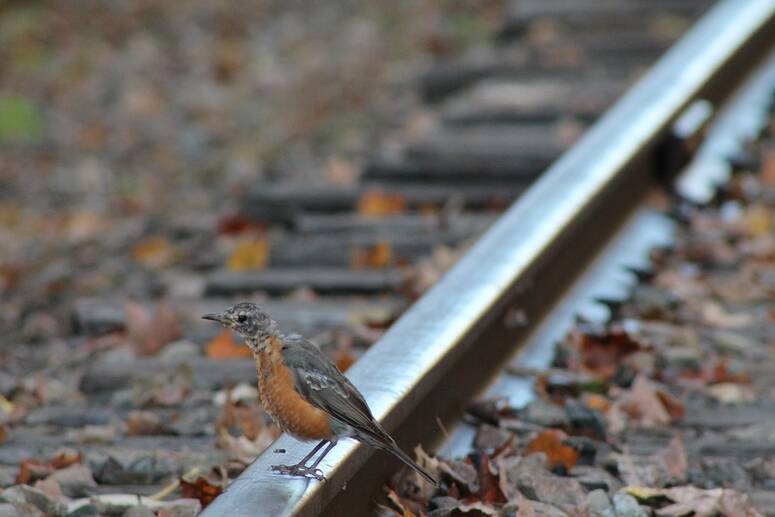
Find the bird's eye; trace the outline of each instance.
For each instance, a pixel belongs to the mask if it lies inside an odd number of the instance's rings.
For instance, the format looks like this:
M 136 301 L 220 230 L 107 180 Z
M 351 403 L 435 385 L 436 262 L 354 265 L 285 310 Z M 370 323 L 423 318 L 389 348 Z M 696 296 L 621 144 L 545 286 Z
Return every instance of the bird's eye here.
M 237 315 L 237 321 L 241 323 L 243 323 L 247 320 L 247 316 L 243 313 L 241 313 Z

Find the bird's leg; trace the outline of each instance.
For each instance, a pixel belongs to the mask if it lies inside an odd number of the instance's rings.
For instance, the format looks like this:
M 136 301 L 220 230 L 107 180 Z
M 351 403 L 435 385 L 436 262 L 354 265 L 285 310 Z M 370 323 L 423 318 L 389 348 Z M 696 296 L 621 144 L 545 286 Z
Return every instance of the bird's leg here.
M 327 440 L 321 440 L 304 458 L 294 465 L 273 465 L 271 470 L 284 474 L 296 476 L 310 477 L 320 481 L 325 481 L 322 471 L 316 467 L 336 444 L 336 440 L 331 441 Z M 315 461 L 309 467 L 305 464 L 326 444 L 328 445 Z

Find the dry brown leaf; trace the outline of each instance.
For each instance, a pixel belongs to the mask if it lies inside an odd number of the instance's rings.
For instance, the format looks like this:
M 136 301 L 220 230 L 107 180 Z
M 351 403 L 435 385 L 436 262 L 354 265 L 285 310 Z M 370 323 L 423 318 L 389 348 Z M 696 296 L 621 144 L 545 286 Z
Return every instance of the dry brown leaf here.
M 592 410 L 597 411 L 601 413 L 605 413 L 609 409 L 611 405 L 611 401 L 606 397 L 602 395 L 594 393 L 585 392 L 582 396 L 582 403 L 588 408 Z
M 533 440 L 531 440 L 528 444 L 525 450 L 525 454 L 540 452 L 545 454 L 547 458 L 549 468 L 552 469 L 562 466 L 568 471 L 574 467 L 578 459 L 578 453 L 573 447 L 563 444 L 562 441 L 566 436 L 562 431 L 554 429 L 548 429 L 538 434 Z
M 216 479 L 215 473 L 211 471 L 211 475 L 205 476 L 201 475 L 187 476 L 181 476 L 179 480 L 181 493 L 184 497 L 194 498 L 199 500 L 203 508 L 210 504 L 223 491 L 226 481 L 225 479 Z
M 614 331 L 601 335 L 593 335 L 588 333 L 576 332 L 571 336 L 570 346 L 577 351 L 580 363 L 578 367 L 581 371 L 585 371 L 605 379 L 611 379 L 615 374 L 621 361 L 626 357 L 643 349 L 641 345 L 626 333 L 621 331 Z
M 407 208 L 407 204 L 406 200 L 401 194 L 384 192 L 379 190 L 369 190 L 362 195 L 358 201 L 357 211 L 361 215 L 371 217 L 381 217 L 400 214 L 405 212 Z
M 219 234 L 230 235 L 236 235 L 250 230 L 255 233 L 261 230 L 265 230 L 265 224 L 248 219 L 238 214 L 231 214 L 223 217 L 218 221 L 217 228 Z
M 765 185 L 775 185 L 775 149 L 771 148 L 763 151 L 763 161 L 760 174 L 761 182 Z
M 270 445 L 282 432 L 274 425 L 264 426 L 258 436 L 252 441 L 245 436 L 233 437 L 223 429 L 219 430 L 216 442 L 216 445 L 230 454 L 230 458 L 246 465 L 250 463 Z
M 181 333 L 179 315 L 166 300 L 162 300 L 152 314 L 146 307 L 135 302 L 127 301 L 124 305 L 127 324 L 127 333 L 137 355 L 143 356 L 154 355 L 167 344 L 180 337 Z
M 478 471 L 479 479 L 480 491 L 479 495 L 482 501 L 489 504 L 494 503 L 501 504 L 506 502 L 507 498 L 501 490 L 499 485 L 497 476 L 492 473 L 490 456 L 483 454 L 480 462 Z
M 708 301 L 703 303 L 701 310 L 703 319 L 707 324 L 718 327 L 727 328 L 739 328 L 748 326 L 752 324 L 753 318 L 751 314 L 742 312 L 736 313 L 730 313 L 716 302 Z
M 401 517 L 416 517 L 416 514 L 406 507 L 400 496 L 391 488 L 387 488 L 387 495 L 389 500 L 395 507 L 400 512 Z
M 662 487 L 686 482 L 688 474 L 688 460 L 683 441 L 676 435 L 665 448 L 652 455 L 647 456 L 639 455 L 635 456 L 625 452 L 618 457 L 618 470 L 622 479 L 629 485 L 639 486 Z
M 723 382 L 709 386 L 707 389 L 708 394 L 723 404 L 737 404 L 750 403 L 755 401 L 756 397 L 755 393 L 751 387 L 741 384 L 729 382 Z
M 235 343 L 231 330 L 224 329 L 206 345 L 205 352 L 207 357 L 213 359 L 222 359 L 245 358 L 253 356 L 250 349 L 245 346 Z
M 56 469 L 62 469 L 81 462 L 82 461 L 82 457 L 79 451 L 69 448 L 61 448 L 55 455 L 51 461 L 51 466 Z
M 163 429 L 163 424 L 161 418 L 155 413 L 148 411 L 131 411 L 128 416 L 126 422 L 126 434 L 129 436 L 144 436 L 164 434 Z
M 332 155 L 327 161 L 324 171 L 324 175 L 329 182 L 333 184 L 345 186 L 354 185 L 358 179 L 360 172 L 358 168 L 353 162 L 342 156 L 338 155 Z
M 231 428 L 235 427 L 239 429 L 241 433 L 251 440 L 258 438 L 266 426 L 264 422 L 262 410 L 258 404 L 251 403 L 243 404 L 234 402 L 229 394 L 216 421 L 216 428 L 218 432 L 227 431 Z
M 337 366 L 341 372 L 344 372 L 355 362 L 356 358 L 352 350 L 352 336 L 339 334 L 337 341 L 337 346 L 333 358 Z
M 746 209 L 743 221 L 744 227 L 748 234 L 755 237 L 762 236 L 766 236 L 771 234 L 773 230 L 773 215 L 771 211 L 767 206 L 760 204 L 753 204 Z
M 638 375 L 633 383 L 632 388 L 625 395 L 621 407 L 630 419 L 630 420 L 647 427 L 652 427 L 669 424 L 681 418 L 685 412 L 682 404 L 660 389 L 644 375 Z
M 69 215 L 66 225 L 66 233 L 69 240 L 73 242 L 79 242 L 84 241 L 96 236 L 103 229 L 106 222 L 104 217 L 92 212 L 77 212 Z
M 262 269 L 267 266 L 269 259 L 270 243 L 266 238 L 254 237 L 249 239 L 241 240 L 236 246 L 229 257 L 227 267 L 233 271 L 241 271 Z
M 132 247 L 131 254 L 134 261 L 147 267 L 158 269 L 165 267 L 173 263 L 176 257 L 176 251 L 168 239 L 161 236 L 155 236 L 144 239 Z
M 378 268 L 385 268 L 389 267 L 395 263 L 395 259 L 392 248 L 389 242 L 378 242 L 372 246 L 368 246 L 363 248 L 354 248 L 351 253 L 350 264 L 351 268 L 355 269 Z
M 50 464 L 41 462 L 34 459 L 25 459 L 20 463 L 19 472 L 17 475 L 15 482 L 18 484 L 29 484 L 33 482 L 44 478 L 51 474 L 55 469 Z

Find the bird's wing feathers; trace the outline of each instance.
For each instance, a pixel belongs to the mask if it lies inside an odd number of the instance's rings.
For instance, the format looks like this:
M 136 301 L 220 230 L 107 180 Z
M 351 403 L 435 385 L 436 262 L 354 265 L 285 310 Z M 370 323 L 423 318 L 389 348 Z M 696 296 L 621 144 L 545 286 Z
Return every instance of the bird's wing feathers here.
M 283 356 L 286 364 L 293 373 L 295 386 L 300 395 L 311 404 L 325 411 L 337 420 L 356 430 L 379 436 L 383 436 L 384 432 L 375 421 L 363 397 L 354 385 L 340 372 L 336 366 L 313 345 L 298 334 L 284 338 Z

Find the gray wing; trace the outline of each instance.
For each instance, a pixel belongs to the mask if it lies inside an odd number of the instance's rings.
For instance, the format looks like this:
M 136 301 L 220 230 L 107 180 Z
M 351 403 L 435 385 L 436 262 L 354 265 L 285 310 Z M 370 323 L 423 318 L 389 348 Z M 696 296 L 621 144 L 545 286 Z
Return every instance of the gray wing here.
M 336 420 L 356 430 L 382 439 L 385 433 L 374 419 L 363 397 L 357 389 L 338 369 L 335 364 L 324 355 L 312 344 L 300 335 L 285 336 L 282 352 L 286 364 L 293 373 L 296 389 L 305 400 L 328 413 Z

